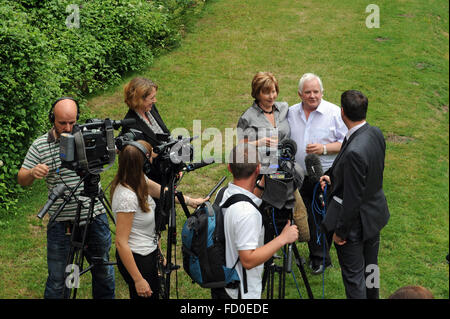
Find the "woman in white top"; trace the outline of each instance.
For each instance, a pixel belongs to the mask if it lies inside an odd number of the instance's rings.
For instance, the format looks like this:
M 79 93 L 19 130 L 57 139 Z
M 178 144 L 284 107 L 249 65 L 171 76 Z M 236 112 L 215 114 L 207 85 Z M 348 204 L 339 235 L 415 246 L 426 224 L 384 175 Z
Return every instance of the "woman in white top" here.
M 159 198 L 160 194 L 160 185 L 147 178 L 144 173 L 143 169 L 145 161 L 151 161 L 152 146 L 144 141 L 138 141 L 147 151 L 145 155 L 138 147 L 131 145 L 125 146 L 119 155 L 119 167 L 111 187 L 112 209 L 116 216 L 116 243 L 118 268 L 129 287 L 130 298 L 150 297 L 154 299 L 158 299 L 160 285 L 157 268 L 158 249 L 158 240 L 155 230 L 155 203 L 152 197 Z M 184 195 L 186 204 L 195 208 L 206 200 L 199 198 L 194 199 Z

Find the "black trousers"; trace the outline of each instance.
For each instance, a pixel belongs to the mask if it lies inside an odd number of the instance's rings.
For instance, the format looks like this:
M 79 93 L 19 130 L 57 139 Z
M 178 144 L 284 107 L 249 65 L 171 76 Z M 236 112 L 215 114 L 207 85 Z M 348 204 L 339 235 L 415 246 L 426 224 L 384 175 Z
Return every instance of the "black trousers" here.
M 347 298 L 350 299 L 379 299 L 379 280 L 378 257 L 379 243 L 380 237 L 379 233 L 372 238 L 363 241 L 361 237 L 355 238 L 351 232 L 345 244 L 341 246 L 335 244 L 340 265 Z
M 326 265 L 332 264 L 331 263 L 329 252 L 331 242 L 331 238 L 328 233 L 327 239 L 320 232 L 320 225 L 322 221 L 322 217 L 313 212 L 313 207 L 312 202 L 314 198 L 314 189 L 315 185 L 308 176 L 305 176 L 302 186 L 299 190 L 307 210 L 308 216 L 308 222 L 310 233 L 310 240 L 308 241 L 309 255 L 309 259 L 313 266 L 317 266 L 323 263 L 324 256 Z M 315 199 L 317 200 L 318 192 Z M 320 190 L 319 186 L 318 190 Z
M 148 282 L 153 293 L 149 298 L 140 297 L 137 293 L 133 279 L 120 259 L 119 253 L 116 251 L 117 264 L 119 271 L 127 284 L 129 289 L 130 299 L 148 299 L 152 300 L 159 299 L 160 287 L 160 280 L 157 268 L 158 248 L 155 251 L 145 256 L 133 253 L 134 260 L 141 274 L 147 282 Z

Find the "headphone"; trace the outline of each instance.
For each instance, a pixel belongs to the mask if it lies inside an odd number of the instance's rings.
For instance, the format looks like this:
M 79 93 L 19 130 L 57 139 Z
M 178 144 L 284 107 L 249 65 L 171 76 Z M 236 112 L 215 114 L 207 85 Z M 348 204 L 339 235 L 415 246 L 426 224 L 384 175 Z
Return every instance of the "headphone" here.
M 64 96 L 59 98 L 53 103 L 49 112 L 48 118 L 50 123 L 53 124 L 54 124 L 55 120 L 54 109 L 55 105 L 60 101 L 65 100 L 71 100 L 75 102 L 77 107 L 77 114 L 76 119 L 78 122 L 80 112 L 79 107 L 78 101 L 71 97 Z
M 144 146 L 137 142 L 133 141 L 127 141 L 124 143 L 124 147 L 127 145 L 131 145 L 139 149 L 140 150 L 144 157 L 144 163 L 143 168 L 144 174 L 148 177 L 150 173 L 151 169 L 151 165 L 152 165 L 148 157 L 149 153 L 149 152 Z

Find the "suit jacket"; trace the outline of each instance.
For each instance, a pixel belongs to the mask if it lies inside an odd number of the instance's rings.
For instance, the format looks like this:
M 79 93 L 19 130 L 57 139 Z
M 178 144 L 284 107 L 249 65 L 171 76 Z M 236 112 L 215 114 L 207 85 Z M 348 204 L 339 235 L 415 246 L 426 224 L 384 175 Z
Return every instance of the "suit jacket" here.
M 150 128 L 138 115 L 133 109 L 129 109 L 127 113 L 123 119 L 135 119 L 136 123 L 132 125 L 126 126 L 122 128 L 121 134 L 127 133 L 131 129 L 135 129 L 140 131 L 144 134 L 145 140 L 149 143 L 154 147 L 159 145 L 163 143 Z M 165 133 L 170 134 L 170 132 L 163 121 L 155 105 L 154 104 L 150 112 L 153 116 L 163 131 Z
M 352 229 L 361 228 L 363 241 L 373 237 L 386 225 L 390 216 L 386 199 L 382 188 L 385 153 L 386 147 L 384 137 L 379 128 L 371 126 L 367 123 L 351 135 L 348 141 L 343 145 L 332 166 L 325 174 L 331 177 L 331 191 L 327 197 L 327 212 L 322 224 L 326 232 L 335 232 L 339 237 L 346 239 Z

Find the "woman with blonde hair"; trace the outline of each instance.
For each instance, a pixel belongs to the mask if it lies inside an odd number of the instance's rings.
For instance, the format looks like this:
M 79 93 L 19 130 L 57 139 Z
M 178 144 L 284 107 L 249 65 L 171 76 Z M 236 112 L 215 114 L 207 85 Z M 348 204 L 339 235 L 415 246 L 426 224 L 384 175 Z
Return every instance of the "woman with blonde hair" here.
M 149 164 L 152 160 L 152 148 L 150 144 L 144 141 L 137 141 L 125 146 L 119 154 L 119 167 L 111 187 L 112 210 L 116 218 L 116 238 L 115 242 L 117 251 L 116 255 L 119 271 L 128 285 L 130 298 L 147 298 L 158 299 L 160 286 L 157 265 L 157 261 L 160 256 L 158 246 L 159 239 L 155 227 L 155 203 L 152 197 L 159 198 L 160 194 L 160 185 L 149 179 L 144 173 L 144 166 Z M 183 197 L 187 205 L 195 208 L 208 199 Z
M 253 103 L 240 117 L 237 124 L 239 140 L 244 140 L 249 143 L 259 147 L 277 147 L 278 143 L 290 137 L 290 129 L 287 119 L 288 107 L 288 102 L 276 102 L 279 92 L 278 81 L 272 73 L 268 72 L 258 72 L 253 78 L 251 86 L 251 94 L 254 99 Z
M 254 99 L 253 103 L 240 117 L 237 124 L 237 132 L 239 141 L 248 143 L 257 146 L 260 155 L 261 163 L 261 174 L 269 174 L 274 173 L 274 167 L 278 166 L 277 149 L 279 144 L 290 139 L 290 129 L 287 117 L 289 109 L 288 102 L 276 102 L 279 92 L 279 87 L 278 82 L 274 75 L 270 72 L 259 72 L 252 78 L 251 89 L 251 94 Z M 310 237 L 306 212 L 306 208 L 297 188 L 293 192 L 293 196 L 295 203 L 293 214 L 293 219 L 299 230 L 299 241 L 308 241 Z M 297 176 L 303 176 L 304 172 L 296 162 L 294 169 Z
M 165 142 L 170 133 L 161 117 L 155 104 L 157 101 L 157 97 L 158 85 L 151 80 L 143 77 L 135 77 L 124 88 L 124 101 L 128 107 L 128 111 L 124 118 L 125 119 L 135 119 L 135 124 L 124 126 L 120 134 L 128 133 L 131 129 L 137 130 L 143 133 L 143 139 L 153 147 L 155 147 Z M 158 183 L 161 183 L 162 178 L 157 165 L 158 159 L 156 159 L 152 166 L 154 168 L 150 174 L 149 178 Z

